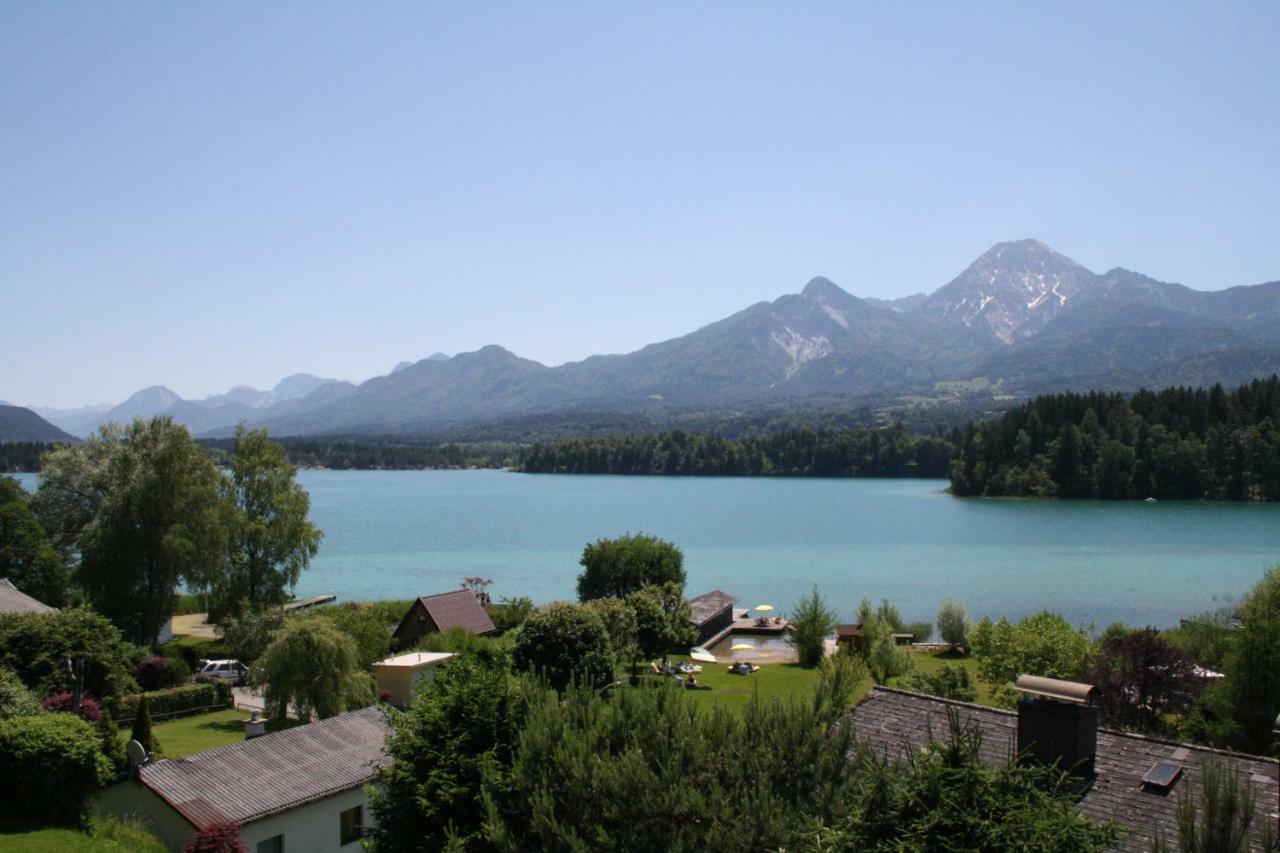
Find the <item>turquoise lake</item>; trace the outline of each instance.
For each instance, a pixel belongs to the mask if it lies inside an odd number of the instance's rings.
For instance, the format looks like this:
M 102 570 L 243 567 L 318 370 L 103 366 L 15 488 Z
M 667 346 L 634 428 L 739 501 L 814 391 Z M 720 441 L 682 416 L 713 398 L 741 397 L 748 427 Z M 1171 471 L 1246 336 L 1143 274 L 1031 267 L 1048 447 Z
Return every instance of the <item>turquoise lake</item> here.
M 416 596 L 455 589 L 464 575 L 493 578 L 493 597 L 527 595 L 539 602 L 573 598 L 578 558 L 586 542 L 631 531 L 648 532 L 674 542 L 684 551 L 690 596 L 718 588 L 736 595 L 744 608 L 769 602 L 783 611 L 815 584 L 844 619 L 864 596 L 891 599 L 909 619 L 931 620 L 942 598 L 961 597 L 973 615 L 1020 617 L 1049 607 L 1080 623 L 1169 626 L 1183 616 L 1230 603 L 1255 584 L 1268 566 L 1280 562 L 1280 504 L 1066 502 L 959 499 L 944 494 L 945 480 L 702 478 L 526 475 L 496 471 L 302 471 L 298 479 L 311 493 L 313 518 L 326 534 L 319 554 L 298 585 L 297 594 L 336 593 L 342 601 Z

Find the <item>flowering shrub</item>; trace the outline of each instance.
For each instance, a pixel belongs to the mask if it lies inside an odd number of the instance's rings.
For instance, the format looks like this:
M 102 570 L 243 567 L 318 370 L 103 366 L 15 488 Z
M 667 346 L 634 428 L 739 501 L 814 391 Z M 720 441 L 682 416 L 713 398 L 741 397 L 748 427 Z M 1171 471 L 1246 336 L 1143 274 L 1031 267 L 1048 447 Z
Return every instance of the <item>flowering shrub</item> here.
M 209 825 L 193 834 L 184 849 L 184 853 L 248 853 L 240 835 L 240 827 L 232 822 L 220 822 Z
M 54 712 L 67 712 L 71 711 L 72 691 L 67 691 L 62 693 L 52 694 L 41 700 L 41 706 L 46 710 Z M 102 712 L 99 703 L 92 697 L 86 694 L 81 697 L 80 710 L 80 717 L 86 721 L 97 722 L 102 718 Z

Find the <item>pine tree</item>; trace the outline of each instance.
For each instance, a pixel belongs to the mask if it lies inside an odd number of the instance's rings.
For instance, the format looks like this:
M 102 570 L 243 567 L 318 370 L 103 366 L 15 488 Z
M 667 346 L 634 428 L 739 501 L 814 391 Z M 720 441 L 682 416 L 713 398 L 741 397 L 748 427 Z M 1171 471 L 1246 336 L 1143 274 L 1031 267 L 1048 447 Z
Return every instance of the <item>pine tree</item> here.
M 140 695 L 131 732 L 131 739 L 141 744 L 148 755 L 158 752 L 158 745 L 153 734 L 147 699 L 145 695 Z

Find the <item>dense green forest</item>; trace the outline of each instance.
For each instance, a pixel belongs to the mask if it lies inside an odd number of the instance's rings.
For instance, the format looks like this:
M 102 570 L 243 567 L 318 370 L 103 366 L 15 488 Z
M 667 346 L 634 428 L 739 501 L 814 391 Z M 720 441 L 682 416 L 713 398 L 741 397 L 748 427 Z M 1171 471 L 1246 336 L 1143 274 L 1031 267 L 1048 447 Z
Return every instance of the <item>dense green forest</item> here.
M 849 429 L 833 431 L 787 430 L 766 436 L 734 439 L 682 431 L 566 440 L 533 446 L 524 456 L 522 470 L 532 473 L 658 474 L 676 475 L 946 477 L 952 446 L 945 438 L 912 436 L 900 427 L 881 429 Z
M 509 445 L 500 444 L 418 443 L 340 438 L 304 438 L 282 437 L 274 440 L 283 447 L 289 462 L 303 468 L 408 470 L 462 468 L 495 468 L 515 463 L 517 450 Z M 219 456 L 229 453 L 234 445 L 234 439 L 203 439 L 198 442 Z
M 0 472 L 17 472 L 38 471 L 40 466 L 40 459 L 43 454 L 65 444 L 52 444 L 40 442 L 0 442 Z
M 952 491 L 958 495 L 1019 495 L 1117 499 L 1277 500 L 1280 496 L 1280 377 L 1274 376 L 1228 391 L 1222 388 L 1172 388 L 1157 392 L 1140 391 L 1131 396 L 1093 392 L 1040 396 L 994 420 L 970 427 L 952 437 L 959 450 L 951 468 Z

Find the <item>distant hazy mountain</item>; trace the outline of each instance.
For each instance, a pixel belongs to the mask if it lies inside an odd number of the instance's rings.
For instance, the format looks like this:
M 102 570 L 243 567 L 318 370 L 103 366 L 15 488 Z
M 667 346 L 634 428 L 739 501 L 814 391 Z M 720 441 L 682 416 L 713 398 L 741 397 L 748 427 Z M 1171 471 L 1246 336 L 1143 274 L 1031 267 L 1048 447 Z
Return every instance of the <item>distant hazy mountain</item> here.
M 768 399 L 931 394 L 941 380 L 985 380 L 1015 395 L 1075 386 L 1132 390 L 1142 385 L 1236 383 L 1280 369 L 1280 281 L 1205 293 L 1120 268 L 1098 275 L 1036 240 L 998 243 L 937 291 L 890 300 L 859 299 L 823 277 L 814 278 L 801 291 L 756 304 L 685 335 L 625 354 L 596 356 L 551 368 L 494 345 L 448 358 L 440 353 L 413 363 L 401 362 L 388 374 L 355 386 L 302 374 L 283 381 L 270 393 L 243 387 L 196 403 L 171 399 L 160 389 L 149 389 L 97 418 L 111 418 L 127 407 L 165 410 L 200 434 L 227 435 L 241 419 L 279 434 L 416 433 L 506 417 L 563 411 L 626 411 L 662 406 L 729 408 Z
M 59 442 L 76 441 L 75 437 L 58 428 L 41 417 L 29 408 L 0 404 L 0 442 Z
M 79 410 L 50 410 L 49 420 L 71 433 L 83 437 L 88 436 L 102 424 L 111 422 L 128 423 L 136 417 L 148 418 L 161 414 L 168 415 L 198 434 L 225 427 L 233 428 L 237 423 L 290 415 L 332 402 L 353 391 L 355 386 L 347 382 L 301 373 L 284 378 L 270 391 L 261 391 L 248 386 L 237 386 L 224 393 L 210 396 L 200 400 L 185 400 L 169 389 L 159 386 L 143 389 L 115 407 L 89 407 Z

